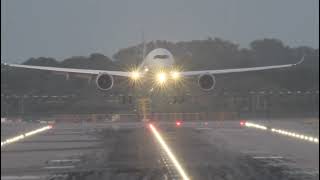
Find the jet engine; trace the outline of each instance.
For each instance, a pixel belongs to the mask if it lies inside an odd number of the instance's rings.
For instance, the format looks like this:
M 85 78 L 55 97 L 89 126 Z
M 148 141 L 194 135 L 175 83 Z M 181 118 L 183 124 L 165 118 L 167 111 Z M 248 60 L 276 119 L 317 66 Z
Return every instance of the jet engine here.
M 114 81 L 113 76 L 110 75 L 106 73 L 102 73 L 98 75 L 96 79 L 96 84 L 98 88 L 99 89 L 103 91 L 105 91 L 110 90 L 113 86 Z
M 215 77 L 213 75 L 209 74 L 203 74 L 201 75 L 200 75 L 198 80 L 198 84 L 201 89 L 205 91 L 213 90 L 215 86 L 216 80 L 215 82 Z

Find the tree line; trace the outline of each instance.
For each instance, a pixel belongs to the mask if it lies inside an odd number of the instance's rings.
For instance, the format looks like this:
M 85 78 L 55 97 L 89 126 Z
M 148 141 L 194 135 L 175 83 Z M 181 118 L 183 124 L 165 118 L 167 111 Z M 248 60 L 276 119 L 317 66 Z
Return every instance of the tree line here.
M 297 91 L 319 90 L 319 49 L 304 46 L 296 47 L 291 47 L 284 44 L 281 40 L 275 39 L 264 39 L 256 40 L 250 43 L 249 47 L 243 48 L 232 42 L 218 38 L 209 38 L 205 40 L 198 40 L 179 42 L 162 41 L 158 40 L 145 43 L 146 53 L 155 48 L 166 48 L 173 54 L 177 64 L 184 70 L 220 69 L 227 68 L 240 68 L 257 66 L 278 65 L 297 62 L 305 55 L 305 62 L 297 67 L 287 69 L 258 72 L 239 73 L 216 76 L 217 82 L 215 91 L 222 91 L 243 92 L 265 90 L 284 90 Z M 75 77 L 68 80 L 63 76 L 41 71 L 30 70 L 11 68 L 8 69 L 2 65 L 1 76 L 1 92 L 12 94 L 52 94 L 56 95 L 75 94 L 81 98 L 81 103 L 87 103 L 92 104 L 105 103 L 100 97 L 94 84 L 80 78 Z M 126 70 L 130 67 L 138 65 L 142 60 L 142 53 L 144 45 L 142 43 L 131 47 L 121 49 L 110 58 L 100 53 L 94 53 L 87 57 L 74 56 L 61 61 L 48 57 L 29 58 L 22 64 L 45 66 L 109 70 Z M 116 83 L 118 86 L 105 93 L 125 93 L 127 88 L 126 83 Z M 189 88 L 196 91 L 199 88 L 194 84 Z M 206 98 L 206 99 L 210 102 L 210 98 Z

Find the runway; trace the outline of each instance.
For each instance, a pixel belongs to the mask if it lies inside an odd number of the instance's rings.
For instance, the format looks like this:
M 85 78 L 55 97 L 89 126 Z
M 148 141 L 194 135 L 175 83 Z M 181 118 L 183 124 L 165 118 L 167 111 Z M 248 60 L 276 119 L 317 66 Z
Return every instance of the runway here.
M 64 124 L 56 124 L 52 130 L 9 145 L 1 149 L 1 179 L 46 179 L 50 177 L 53 179 L 74 177 L 78 179 L 169 179 L 182 179 L 167 154 L 163 151 L 148 127 L 142 123 L 112 123 Z M 200 122 L 184 123 L 178 127 L 174 123 L 159 123 L 155 124 L 165 141 L 172 150 L 188 175 L 192 180 L 205 179 L 235 179 L 239 180 L 246 179 L 272 180 L 277 179 L 319 179 L 319 145 L 250 128 L 240 127 L 239 122 L 227 121 L 225 122 L 212 122 L 206 123 Z M 268 126 L 286 127 L 297 131 L 315 135 L 319 129 L 309 125 L 299 126 L 289 121 L 268 122 Z M 72 159 L 80 159 L 75 163 L 51 163 L 64 160 L 68 161 Z M 19 131 L 26 128 L 15 126 Z M 27 126 L 35 127 L 37 124 Z M 259 123 L 267 123 L 259 120 Z

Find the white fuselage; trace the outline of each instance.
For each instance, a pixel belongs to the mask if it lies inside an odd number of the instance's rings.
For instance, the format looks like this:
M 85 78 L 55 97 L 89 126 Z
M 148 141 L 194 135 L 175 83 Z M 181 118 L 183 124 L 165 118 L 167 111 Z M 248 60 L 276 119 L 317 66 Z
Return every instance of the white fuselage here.
M 142 68 L 152 69 L 152 70 L 156 69 L 160 69 L 169 68 L 173 66 L 175 62 L 172 54 L 166 49 L 161 48 L 157 48 L 149 52 L 145 58 L 142 65 L 144 67 Z

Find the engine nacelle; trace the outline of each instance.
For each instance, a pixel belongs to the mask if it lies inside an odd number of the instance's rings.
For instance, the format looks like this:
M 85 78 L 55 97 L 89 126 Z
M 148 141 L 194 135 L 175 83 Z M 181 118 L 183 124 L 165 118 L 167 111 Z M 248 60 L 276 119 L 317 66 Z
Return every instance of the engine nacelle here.
M 96 79 L 96 84 L 98 88 L 99 89 L 103 91 L 105 91 L 110 90 L 113 86 L 114 81 L 113 76 L 110 75 L 106 73 L 102 73 L 98 75 Z
M 210 74 L 203 74 L 201 75 L 200 75 L 198 80 L 198 84 L 201 89 L 205 91 L 213 90 L 215 86 L 216 81 L 214 76 Z

